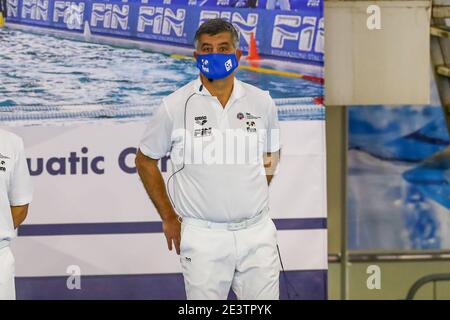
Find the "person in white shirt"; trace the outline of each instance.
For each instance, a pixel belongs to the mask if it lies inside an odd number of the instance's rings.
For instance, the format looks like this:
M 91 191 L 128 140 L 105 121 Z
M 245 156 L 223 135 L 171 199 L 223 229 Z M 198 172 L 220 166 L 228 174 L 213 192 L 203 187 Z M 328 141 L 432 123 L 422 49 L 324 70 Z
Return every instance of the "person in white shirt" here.
M 277 249 L 276 228 L 269 214 L 268 187 L 277 166 L 280 147 L 279 138 L 279 127 L 276 107 L 268 92 L 235 79 L 235 71 L 242 53 L 238 48 L 238 35 L 233 25 L 223 19 L 212 19 L 201 25 L 195 35 L 195 56 L 200 73 L 199 77 L 166 97 L 150 120 L 136 156 L 136 167 L 145 188 L 162 219 L 169 250 L 174 246 L 180 257 L 187 299 L 226 299 L 231 287 L 239 299 L 279 299 L 279 276 L 280 266 Z M 166 188 L 157 161 L 169 153 L 174 171 L 168 182 L 173 178 L 173 203 L 170 188 Z
M 11 240 L 17 235 L 15 230 L 25 219 L 28 212 L 28 206 L 32 199 L 32 188 L 30 176 L 25 156 L 23 142 L 21 138 L 14 134 L 0 129 L 0 300 L 11 300 L 15 299 L 14 265 L 14 258 L 9 246 Z

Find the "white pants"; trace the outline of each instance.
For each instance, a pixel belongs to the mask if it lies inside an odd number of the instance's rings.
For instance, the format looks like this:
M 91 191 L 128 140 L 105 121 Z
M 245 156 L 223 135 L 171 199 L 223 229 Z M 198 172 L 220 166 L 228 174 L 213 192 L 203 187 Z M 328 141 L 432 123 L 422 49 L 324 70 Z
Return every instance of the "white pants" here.
M 276 228 L 272 220 L 267 216 L 259 222 L 244 229 L 235 231 L 211 229 L 182 222 L 180 257 L 184 278 L 187 300 L 207 299 L 226 300 L 231 287 L 239 300 L 257 299 L 274 300 L 279 300 L 279 278 L 280 266 L 277 248 Z
M 0 300 L 15 300 L 15 285 L 14 278 L 15 274 L 14 269 L 14 258 L 9 246 L 0 249 Z

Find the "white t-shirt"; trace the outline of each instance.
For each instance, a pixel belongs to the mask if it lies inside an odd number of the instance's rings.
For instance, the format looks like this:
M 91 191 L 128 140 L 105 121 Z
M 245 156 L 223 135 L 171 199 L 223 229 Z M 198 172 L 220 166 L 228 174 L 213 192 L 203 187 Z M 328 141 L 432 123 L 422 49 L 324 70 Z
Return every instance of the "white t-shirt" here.
M 235 79 L 232 94 L 224 109 L 216 97 L 211 95 L 198 78 L 163 99 L 162 103 L 151 117 L 140 145 L 141 152 L 150 158 L 159 159 L 170 153 L 174 171 L 184 168 L 173 177 L 173 198 L 177 213 L 184 217 L 191 217 L 216 222 L 228 222 L 251 218 L 268 207 L 268 187 L 263 164 L 263 152 L 275 152 L 280 149 L 279 134 L 279 126 L 276 107 L 268 91 L 264 91 L 253 86 Z M 187 108 L 185 104 L 188 99 Z
M 14 134 L 0 129 L 0 241 L 5 240 L 10 240 L 15 237 L 16 233 L 14 227 L 10 206 L 19 206 L 29 204 L 32 199 L 32 188 L 30 176 L 24 150 L 23 142 L 21 138 Z

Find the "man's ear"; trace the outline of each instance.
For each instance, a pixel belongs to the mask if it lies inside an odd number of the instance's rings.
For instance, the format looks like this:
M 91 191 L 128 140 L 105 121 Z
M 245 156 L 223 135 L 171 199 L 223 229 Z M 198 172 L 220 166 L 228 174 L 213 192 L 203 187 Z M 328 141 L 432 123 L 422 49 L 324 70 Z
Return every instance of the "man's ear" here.
M 196 60 L 197 60 L 198 54 L 196 50 L 195 52 L 194 50 L 193 55 L 195 59 Z
M 240 59 L 242 55 L 242 51 L 240 49 L 236 49 L 236 53 L 237 61 L 240 61 Z

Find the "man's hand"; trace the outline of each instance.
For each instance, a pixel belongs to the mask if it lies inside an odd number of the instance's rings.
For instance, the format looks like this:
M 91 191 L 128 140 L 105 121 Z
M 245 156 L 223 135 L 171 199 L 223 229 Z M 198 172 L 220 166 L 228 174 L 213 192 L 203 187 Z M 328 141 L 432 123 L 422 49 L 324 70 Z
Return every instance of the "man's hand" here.
M 270 183 L 272 179 L 276 172 L 277 167 L 279 162 L 281 151 L 280 149 L 279 151 L 270 153 L 264 153 L 263 158 L 265 171 L 268 185 L 270 185 Z
M 15 229 L 20 226 L 27 216 L 28 210 L 28 204 L 20 206 L 11 206 L 11 212 Z
M 138 173 L 149 196 L 161 217 L 163 224 L 163 231 L 166 237 L 169 250 L 172 250 L 172 244 L 174 244 L 178 255 L 180 252 L 181 226 L 173 207 L 168 197 L 168 196 L 161 173 L 157 165 L 159 159 L 153 159 L 146 156 L 139 150 L 137 153 L 135 162 Z
M 181 232 L 181 224 L 176 215 L 167 219 L 163 220 L 163 231 L 166 237 L 167 242 L 169 250 L 172 251 L 173 244 L 175 247 L 176 251 L 179 256 L 180 252 Z

